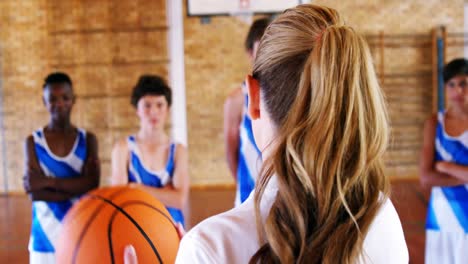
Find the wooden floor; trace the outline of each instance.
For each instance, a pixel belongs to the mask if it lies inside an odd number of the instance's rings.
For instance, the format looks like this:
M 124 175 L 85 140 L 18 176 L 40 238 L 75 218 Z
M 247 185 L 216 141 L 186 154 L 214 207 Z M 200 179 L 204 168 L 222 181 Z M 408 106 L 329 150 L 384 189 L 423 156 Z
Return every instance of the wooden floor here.
M 405 181 L 403 182 L 394 182 L 392 185 L 392 192 L 391 199 L 400 217 L 403 227 L 408 248 L 409 247 L 410 263 L 415 264 L 424 264 L 425 228 L 426 210 L 429 197 L 429 190 L 421 188 L 418 181 Z
M 26 196 L 12 195 L 8 196 L 0 196 L 0 263 L 28 263 L 28 255 L 27 246 L 29 238 L 31 210 L 31 205 Z M 392 196 L 392 200 L 401 218 L 410 254 L 410 263 L 423 263 L 424 249 L 424 228 L 425 214 L 427 199 L 427 193 L 420 188 L 418 182 L 414 181 L 406 181 L 393 183 Z M 226 210 L 232 207 L 234 198 L 234 189 L 224 188 L 216 189 L 210 188 L 201 190 L 193 190 L 191 193 L 190 206 L 186 213 L 188 215 L 187 224 L 188 227 L 195 225 L 205 218 Z

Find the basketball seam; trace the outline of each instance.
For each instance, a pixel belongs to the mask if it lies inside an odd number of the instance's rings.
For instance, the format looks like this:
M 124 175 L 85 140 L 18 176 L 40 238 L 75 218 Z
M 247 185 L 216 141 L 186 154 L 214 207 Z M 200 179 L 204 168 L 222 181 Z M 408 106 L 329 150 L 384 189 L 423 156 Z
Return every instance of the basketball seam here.
M 94 195 L 94 197 L 95 197 L 102 200 L 106 202 L 112 206 L 116 209 L 120 211 L 125 216 L 136 226 L 139 231 L 144 237 L 145 239 L 150 245 L 156 255 L 158 259 L 159 263 L 163 264 L 161 257 L 159 253 L 154 245 L 151 240 L 141 227 L 142 226 L 139 226 L 135 219 L 134 219 L 124 210 L 119 206 L 113 203 L 112 201 L 98 195 Z
M 79 237 L 73 253 L 72 262 L 72 263 L 76 263 L 76 258 L 82 241 L 92 221 L 98 214 L 98 213 L 102 207 L 106 205 L 106 203 L 102 203 L 99 207 L 95 209 L 95 210 L 91 216 L 86 223 Z M 128 190 L 129 189 L 124 188 L 113 193 L 111 193 L 110 198 L 115 198 L 116 196 L 121 194 Z M 97 198 L 94 196 L 96 195 L 86 194 L 87 195 L 81 199 L 87 198 L 88 195 L 90 197 L 89 198 L 93 199 Z
M 128 201 L 124 203 L 119 205 L 119 206 L 123 211 L 126 206 L 134 205 L 136 204 L 145 206 L 155 210 L 155 211 L 164 216 L 165 219 L 169 221 L 169 223 L 171 223 L 177 233 L 177 229 L 173 223 L 174 223 L 171 217 L 170 217 L 161 210 L 145 202 L 135 200 L 133 201 Z M 117 208 L 112 215 L 109 222 L 108 229 L 108 239 L 112 263 L 114 263 L 114 251 L 111 237 L 112 235 L 112 227 L 115 218 L 119 212 Z

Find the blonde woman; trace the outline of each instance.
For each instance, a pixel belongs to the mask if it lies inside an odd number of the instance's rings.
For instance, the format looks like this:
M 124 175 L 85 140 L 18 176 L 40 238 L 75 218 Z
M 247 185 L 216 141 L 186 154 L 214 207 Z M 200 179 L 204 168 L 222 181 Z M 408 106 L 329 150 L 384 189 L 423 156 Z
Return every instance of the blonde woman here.
M 246 79 L 249 92 L 249 110 L 256 142 L 264 159 L 264 166 L 254 193 L 241 205 L 229 211 L 205 220 L 185 235 L 180 246 L 176 263 L 408 263 L 408 252 L 399 218 L 388 196 L 389 183 L 384 173 L 382 157 L 386 149 L 389 131 L 384 100 L 375 75 L 369 50 L 363 38 L 350 27 L 345 25 L 337 12 L 329 8 L 312 5 L 301 5 L 283 13 L 270 24 L 261 40 L 254 66 L 253 75 Z

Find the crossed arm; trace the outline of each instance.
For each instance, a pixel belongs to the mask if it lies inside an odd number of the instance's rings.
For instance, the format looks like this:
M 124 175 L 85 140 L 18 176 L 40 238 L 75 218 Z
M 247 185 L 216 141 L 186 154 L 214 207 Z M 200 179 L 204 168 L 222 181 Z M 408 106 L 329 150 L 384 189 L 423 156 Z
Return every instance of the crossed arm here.
M 176 208 L 183 209 L 188 198 L 190 182 L 189 183 L 188 166 L 188 157 L 187 150 L 182 144 L 177 144 L 175 151 L 175 165 L 174 174 L 172 178 L 172 183 L 162 188 L 158 188 L 141 184 L 133 183 L 129 184 L 133 187 L 141 189 L 151 194 L 167 206 Z M 128 184 L 128 171 L 129 153 L 127 144 L 125 140 L 117 142 L 112 151 L 112 185 L 119 185 Z
M 39 164 L 34 148 L 34 141 L 32 136 L 28 137 L 24 145 L 25 163 L 25 170 L 23 178 L 23 187 L 33 201 L 63 201 L 87 192 L 92 189 L 98 187 L 100 176 L 100 166 L 98 156 L 98 147 L 97 140 L 94 134 L 88 132 L 87 137 L 87 150 L 88 154 L 79 177 L 67 178 L 63 178 L 47 177 L 42 170 Z
M 239 88 L 229 95 L 225 102 L 224 107 L 224 129 L 223 127 L 224 135 L 225 153 L 229 168 L 234 179 L 238 178 L 237 177 L 238 155 L 239 151 L 239 127 L 242 120 L 242 109 L 244 101 L 242 90 Z
M 438 186 L 454 186 L 468 183 L 468 167 L 450 162 L 434 162 L 435 149 L 434 140 L 436 135 L 437 117 L 433 116 L 425 122 L 423 140 L 423 145 L 421 153 L 420 166 L 420 180 L 422 185 L 427 187 Z

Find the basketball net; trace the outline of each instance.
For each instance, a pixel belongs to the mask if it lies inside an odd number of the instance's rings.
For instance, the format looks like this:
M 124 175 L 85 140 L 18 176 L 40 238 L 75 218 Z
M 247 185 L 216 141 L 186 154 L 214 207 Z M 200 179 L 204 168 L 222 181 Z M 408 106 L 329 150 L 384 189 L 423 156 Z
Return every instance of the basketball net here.
M 233 16 L 239 20 L 245 23 L 250 25 L 252 23 L 253 19 L 253 13 L 251 9 L 251 0 L 238 0 L 239 2 L 237 11 L 231 13 L 231 16 Z

